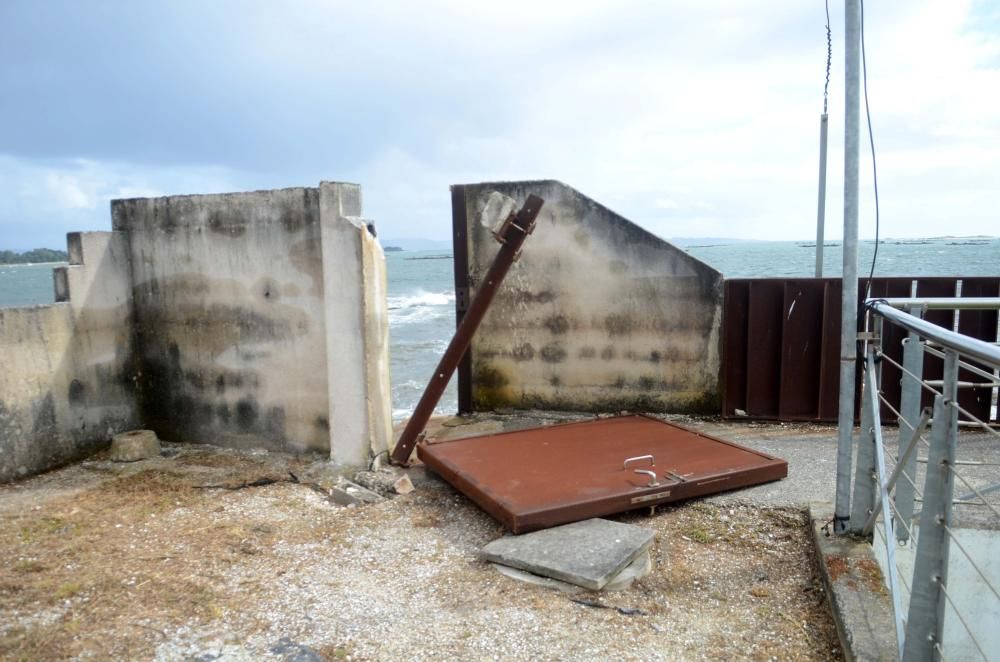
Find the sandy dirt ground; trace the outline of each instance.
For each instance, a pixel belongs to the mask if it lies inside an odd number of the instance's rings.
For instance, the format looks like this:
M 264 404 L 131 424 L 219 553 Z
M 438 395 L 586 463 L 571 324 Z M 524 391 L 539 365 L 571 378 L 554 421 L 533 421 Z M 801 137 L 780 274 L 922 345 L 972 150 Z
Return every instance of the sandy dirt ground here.
M 416 491 L 371 505 L 348 507 L 333 504 L 321 489 L 301 481 L 311 458 L 170 443 L 168 456 L 125 465 L 108 462 L 103 456 L 0 489 L 0 658 L 14 660 L 78 658 L 175 660 L 502 659 L 824 660 L 842 659 L 802 509 L 739 501 L 737 494 L 723 502 L 697 501 L 613 518 L 655 530 L 652 573 L 621 592 L 568 595 L 508 579 L 477 557 L 481 546 L 504 534 L 502 527 L 443 482 L 415 473 Z

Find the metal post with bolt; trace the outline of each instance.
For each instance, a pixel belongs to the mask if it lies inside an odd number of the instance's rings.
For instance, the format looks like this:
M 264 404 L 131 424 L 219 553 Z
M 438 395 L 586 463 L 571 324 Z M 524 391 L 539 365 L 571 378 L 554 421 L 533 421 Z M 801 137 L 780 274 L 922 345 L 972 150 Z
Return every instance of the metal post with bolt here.
M 928 457 L 907 623 L 903 659 L 910 661 L 931 661 L 937 659 L 938 650 L 943 643 L 944 617 L 948 569 L 949 541 L 947 529 L 951 524 L 954 478 L 953 469 L 956 451 L 958 413 L 955 400 L 958 371 L 958 354 L 953 350 L 946 350 L 942 394 L 935 397 L 930 447 Z
M 875 331 L 866 343 L 866 354 L 872 353 L 872 360 L 867 362 L 862 387 L 862 398 L 861 423 L 857 445 L 858 449 L 849 529 L 855 533 L 860 533 L 874 508 L 877 489 L 877 471 L 876 434 L 875 426 L 879 423 L 878 413 L 869 403 L 878 401 L 880 379 L 877 374 L 874 359 L 875 340 L 881 336 L 881 317 L 875 316 Z

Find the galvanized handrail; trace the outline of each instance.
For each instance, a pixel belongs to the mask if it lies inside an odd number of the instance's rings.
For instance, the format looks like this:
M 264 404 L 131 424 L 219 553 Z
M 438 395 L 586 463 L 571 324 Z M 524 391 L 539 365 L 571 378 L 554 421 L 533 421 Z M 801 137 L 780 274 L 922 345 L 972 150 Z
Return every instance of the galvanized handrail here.
M 903 309 L 916 307 L 925 310 L 994 310 L 1000 308 L 1000 297 L 916 297 L 912 298 L 888 298 L 876 299 L 898 309 Z
M 984 496 L 1000 488 L 1000 483 L 985 488 L 958 470 L 968 463 L 958 460 L 960 414 L 990 437 L 1000 438 L 1000 432 L 987 423 L 958 402 L 960 369 L 985 381 L 966 384 L 990 390 L 991 405 L 997 407 L 997 384 L 1000 373 L 1000 347 L 925 321 L 920 316 L 928 310 L 1000 310 L 1000 298 L 964 298 L 868 299 L 867 333 L 858 338 L 864 343 L 865 371 L 861 401 L 861 432 L 858 443 L 854 485 L 850 506 L 850 529 L 854 532 L 885 543 L 885 575 L 891 594 L 900 659 L 931 661 L 964 654 L 983 655 L 990 630 L 975 609 L 954 600 L 964 589 L 958 577 L 949 583 L 949 548 L 962 556 L 994 598 L 1000 598 L 1000 579 L 986 570 L 990 566 L 957 538 L 951 512 L 953 504 L 969 505 L 955 495 L 956 484 L 963 484 L 991 516 L 1000 520 L 1000 509 Z M 899 431 L 893 458 L 882 445 L 880 408 L 884 406 L 898 419 Z M 883 345 L 885 324 L 894 324 L 906 331 L 902 361 L 892 359 Z M 892 403 L 881 390 L 882 361 L 900 371 L 900 401 Z M 924 379 L 924 353 L 944 359 L 942 379 Z M 914 554 L 911 576 L 903 573 L 895 557 L 908 546 Z M 954 611 L 949 626 L 951 644 L 945 645 L 945 605 Z M 935 397 L 932 416 L 923 408 L 921 400 L 928 392 Z M 924 462 L 922 491 L 916 484 L 918 462 Z M 928 447 L 925 460 L 916 451 L 921 442 Z M 930 441 L 922 435 L 930 422 Z M 914 501 L 922 502 L 916 513 Z
M 883 299 L 868 299 L 865 304 L 868 309 L 875 313 L 903 328 L 981 362 L 1000 367 L 1000 348 L 980 340 L 963 335 L 923 320 L 908 313 L 898 310 Z

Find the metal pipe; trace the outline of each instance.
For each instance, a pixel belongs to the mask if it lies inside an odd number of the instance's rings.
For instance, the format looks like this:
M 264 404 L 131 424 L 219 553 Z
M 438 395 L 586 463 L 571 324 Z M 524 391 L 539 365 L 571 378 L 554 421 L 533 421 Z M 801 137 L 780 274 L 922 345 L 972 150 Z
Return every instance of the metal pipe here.
M 865 302 L 869 309 L 893 323 L 965 356 L 995 367 L 1000 367 L 1000 348 L 989 343 L 963 335 L 931 323 L 904 312 L 897 310 L 877 299 L 871 299 Z
M 873 433 L 876 473 L 879 490 L 876 496 L 880 503 L 872 508 L 872 517 L 876 516 L 876 510 L 881 506 L 885 533 L 888 578 L 893 608 L 898 651 L 901 658 L 904 645 L 904 629 L 900 591 L 899 572 L 895 558 L 895 550 L 896 546 L 893 521 L 888 492 L 889 486 L 885 479 L 886 470 L 881 432 L 881 424 L 879 411 L 878 388 L 875 373 L 874 348 L 868 347 L 865 389 L 867 397 L 867 407 L 871 409 L 870 417 L 873 424 Z
M 913 429 L 921 429 L 916 420 L 921 416 L 922 387 L 919 377 L 923 376 L 923 346 L 917 334 L 910 332 L 904 343 L 900 401 L 899 442 L 903 440 L 905 423 Z M 907 540 L 909 535 L 907 529 L 913 517 L 915 488 L 912 482 L 904 481 L 895 489 L 895 499 L 899 525 L 895 530 L 898 541 L 903 542 Z M 905 466 L 905 470 L 912 481 L 916 481 L 916 458 L 908 455 L 905 461 L 902 457 L 898 459 L 897 470 Z M 922 313 L 920 307 L 911 307 L 909 311 L 919 317 Z M 898 449 L 903 448 L 900 442 Z
M 860 0 L 845 0 L 845 145 L 844 168 L 844 221 L 839 388 L 837 478 L 834 524 L 834 532 L 841 533 L 845 532 L 850 513 L 850 480 L 853 436 L 857 347 L 857 312 L 858 290 L 857 268 L 858 260 L 858 223 L 860 96 Z
M 825 234 L 825 219 L 827 170 L 828 114 L 824 112 L 821 116 L 820 131 L 820 152 L 817 219 L 816 246 L 815 277 L 820 278 L 823 274 L 823 261 Z
M 524 241 L 533 230 L 535 221 L 544 202 L 540 197 L 530 194 L 521 209 L 509 217 L 496 235 L 501 247 L 491 266 L 432 376 L 423 394 L 391 454 L 392 462 L 403 465 L 407 464 L 419 436 L 423 431 L 448 383 L 471 342 L 472 337 L 484 317 L 500 285 L 519 253 Z
M 878 300 L 898 309 L 911 308 L 921 308 L 925 310 L 995 310 L 1000 309 L 1000 297 L 930 297 L 914 298 L 883 298 Z
M 957 411 L 952 400 L 955 394 L 953 388 L 947 388 L 944 394 L 935 396 L 930 450 L 928 460 L 914 565 L 903 655 L 900 659 L 931 662 L 937 658 L 936 646 L 943 645 L 945 598 L 941 587 L 947 586 L 949 549 L 949 540 L 946 529 L 951 523 L 954 478 L 950 465 L 955 462 L 957 430 Z M 951 382 L 957 379 L 958 369 L 957 354 L 949 350 L 944 367 L 944 379 Z
M 885 484 L 885 489 L 890 492 L 896 486 L 898 479 L 903 472 L 904 466 L 913 455 L 920 437 L 924 432 L 931 419 L 931 411 L 929 407 L 924 409 L 922 416 L 906 444 L 900 443 L 901 450 L 905 445 L 905 450 L 901 454 L 892 473 Z M 882 504 L 882 498 L 881 493 L 876 495 L 875 504 L 861 531 L 862 535 L 870 535 L 878 515 L 878 511 Z M 903 522 L 903 526 L 898 525 L 902 520 L 897 517 L 895 526 L 902 528 L 908 526 L 908 522 Z M 898 495 L 896 501 L 898 510 Z M 905 536 L 902 540 L 906 540 Z

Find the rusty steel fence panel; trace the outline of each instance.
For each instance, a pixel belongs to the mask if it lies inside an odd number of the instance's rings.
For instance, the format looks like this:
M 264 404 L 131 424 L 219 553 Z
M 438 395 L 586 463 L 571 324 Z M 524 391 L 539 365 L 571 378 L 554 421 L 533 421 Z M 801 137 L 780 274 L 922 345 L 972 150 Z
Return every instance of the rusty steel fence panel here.
M 997 333 L 998 325 L 998 310 L 960 310 L 958 314 L 958 332 L 971 337 L 986 340 Z M 1000 422 L 1000 411 L 991 412 L 992 406 L 992 390 L 981 389 L 959 389 L 958 396 L 959 405 L 982 421 Z M 968 278 L 961 281 L 961 296 L 965 298 L 972 297 L 1000 297 L 1000 278 Z M 971 382 L 980 379 L 973 373 L 963 368 L 959 372 L 958 380 Z M 970 359 L 969 363 L 989 372 L 989 366 Z
M 721 383 L 723 417 L 794 421 L 837 422 L 839 377 L 840 279 L 832 278 L 726 279 L 724 288 L 723 339 Z M 904 297 L 966 297 L 997 296 L 1000 291 L 1000 277 L 890 277 L 872 279 L 871 296 L 875 298 Z M 957 329 L 966 335 L 990 342 L 997 342 L 997 311 L 964 310 L 958 314 Z M 960 396 L 962 405 L 985 420 L 991 418 L 989 390 L 965 390 Z M 881 366 L 883 390 L 890 401 L 898 401 L 902 372 L 888 362 Z M 903 331 L 889 326 L 885 331 L 887 352 L 896 361 L 901 360 Z M 929 310 L 923 318 L 949 329 L 956 329 L 955 311 Z M 924 365 L 924 379 L 941 380 L 944 363 L 929 355 Z M 859 280 L 859 307 L 868 292 L 868 279 Z M 883 405 L 882 415 L 885 420 L 895 420 Z M 856 379 L 860 380 L 860 364 Z

